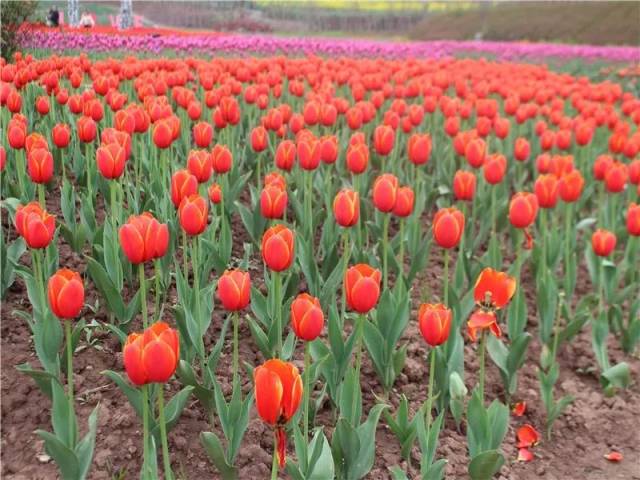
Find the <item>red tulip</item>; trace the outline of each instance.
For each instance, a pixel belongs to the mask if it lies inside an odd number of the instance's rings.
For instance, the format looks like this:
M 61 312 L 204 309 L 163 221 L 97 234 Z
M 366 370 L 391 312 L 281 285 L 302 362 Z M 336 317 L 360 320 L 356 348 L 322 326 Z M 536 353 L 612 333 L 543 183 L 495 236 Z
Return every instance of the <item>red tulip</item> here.
M 581 195 L 584 184 L 584 179 L 579 170 L 574 170 L 569 173 L 562 176 L 558 182 L 558 192 L 562 200 L 568 203 L 577 201 Z
M 12 120 L 9 123 L 7 129 L 7 139 L 10 147 L 14 149 L 19 150 L 24 148 L 27 134 L 26 125 L 21 122 L 16 122 Z
M 197 178 L 198 183 L 204 183 L 208 181 L 212 174 L 212 159 L 210 153 L 205 150 L 190 150 L 187 160 L 187 167 L 190 173 Z
M 535 194 L 527 192 L 517 192 L 512 198 L 509 205 L 509 219 L 513 227 L 523 229 L 531 225 L 535 220 L 538 210 L 538 201 Z
M 470 139 L 465 148 L 464 153 L 466 159 L 470 166 L 474 168 L 478 168 L 482 166 L 485 162 L 486 158 L 486 144 L 484 140 L 480 138 Z
M 128 336 L 123 351 L 123 360 L 126 372 L 131 382 L 137 387 L 151 383 L 166 383 L 175 372 L 179 359 L 179 339 L 178 332 L 170 327 L 165 323 L 160 321 L 152 325 L 142 333 L 133 333 Z
M 418 314 L 419 326 L 422 335 L 426 343 L 433 347 L 440 345 L 447 341 L 450 332 L 452 317 L 452 311 L 443 304 L 425 304 L 420 305 Z
M 304 138 L 297 141 L 297 151 L 298 161 L 302 169 L 310 171 L 310 170 L 314 170 L 319 166 L 320 160 L 320 142 L 314 138 Z
M 81 142 L 85 143 L 89 143 L 93 142 L 97 134 L 97 129 L 95 121 L 90 117 L 83 116 L 78 119 L 76 125 L 76 129 L 78 134 L 78 138 Z
M 640 236 L 640 204 L 631 203 L 627 209 L 626 222 L 627 230 L 630 235 L 635 236 Z
M 500 154 L 494 154 L 489 156 L 484 164 L 483 170 L 485 179 L 488 183 L 494 185 L 500 183 L 503 179 L 506 172 L 507 166 L 507 162 L 506 157 Z
M 4 169 L 6 164 L 6 151 L 4 147 L 0 145 L 0 171 L 1 173 Z
M 289 268 L 293 261 L 294 257 L 294 233 L 289 229 L 283 225 L 279 224 L 268 229 L 264 234 L 262 240 L 262 246 L 261 250 L 263 259 L 268 268 L 277 272 L 283 271 Z
M 627 167 L 624 163 L 618 162 L 612 162 L 607 170 L 604 178 L 606 190 L 611 193 L 618 193 L 624 190 L 626 184 L 628 179 L 628 172 Z
M 347 269 L 345 273 L 343 286 L 345 293 L 347 304 L 350 309 L 362 314 L 366 314 L 377 305 L 380 294 L 381 271 L 373 268 L 366 264 L 358 264 Z
M 384 125 L 380 125 L 375 128 L 374 133 L 373 139 L 374 147 L 377 153 L 384 156 L 388 155 L 393 149 L 395 141 L 395 134 L 394 130 L 390 126 Z
M 610 255 L 615 248 L 617 240 L 614 233 L 604 229 L 597 229 L 593 234 L 591 239 L 592 241 L 592 246 L 594 253 L 598 256 L 605 257 Z
M 204 198 L 197 194 L 194 194 L 183 198 L 179 206 L 178 215 L 181 226 L 187 235 L 194 236 L 201 234 L 206 229 L 208 222 L 208 205 Z
M 126 160 L 126 153 L 124 148 L 119 144 L 114 142 L 99 147 L 96 152 L 96 160 L 99 172 L 107 179 L 115 179 L 120 177 L 124 171 Z
M 383 174 L 377 177 L 373 185 L 373 202 L 375 207 L 382 212 L 391 212 L 394 208 L 396 204 L 398 187 L 398 179 L 394 175 L 386 173 L 388 174 Z
M 527 139 L 522 137 L 516 139 L 514 146 L 514 155 L 515 159 L 522 162 L 526 161 L 529 157 L 531 148 L 529 143 Z
M 554 175 L 546 174 L 538 177 L 534 185 L 534 189 L 540 208 L 553 208 L 556 206 L 558 197 L 558 180 Z
M 258 126 L 253 129 L 250 134 L 251 146 L 254 152 L 258 153 L 263 151 L 267 148 L 269 140 L 267 131 L 263 126 Z
M 604 154 L 598 156 L 594 162 L 593 166 L 593 170 L 594 176 L 596 180 L 604 180 L 606 174 L 609 169 L 614 162 L 613 158 L 609 155 Z
M 58 123 L 53 127 L 52 132 L 52 136 L 53 142 L 57 148 L 66 148 L 69 144 L 71 135 L 71 131 L 70 127 L 66 124 L 62 124 Z
M 49 98 L 46 96 L 39 96 L 36 100 L 36 101 L 35 105 L 36 109 L 40 115 L 45 115 L 49 113 L 50 107 L 49 102 Z
M 318 299 L 306 293 L 300 293 L 291 304 L 291 326 L 296 336 L 301 339 L 307 341 L 313 341 L 319 336 L 322 330 L 324 322 L 324 316 Z
M 463 214 L 455 207 L 445 208 L 438 211 L 434 217 L 432 230 L 434 239 L 438 245 L 444 248 L 449 249 L 456 247 L 460 241 L 464 231 L 465 219 Z
M 271 219 L 277 219 L 282 218 L 287 207 L 288 197 L 286 190 L 274 183 L 266 184 L 261 193 L 260 202 L 262 215 L 266 218 Z
M 168 119 L 162 119 L 157 121 L 154 125 L 152 134 L 152 138 L 154 143 L 156 147 L 162 149 L 168 149 L 173 141 L 173 127 Z
M 199 122 L 194 125 L 192 130 L 193 138 L 195 143 L 198 148 L 208 148 L 213 138 L 213 127 L 207 122 Z
M 479 304 L 486 308 L 495 309 L 499 309 L 505 306 L 511 299 L 515 293 L 516 285 L 516 279 L 503 272 L 499 272 L 491 268 L 485 268 L 480 274 L 474 287 L 474 300 Z
M 271 185 L 276 186 L 281 189 L 286 190 L 287 186 L 285 178 L 278 172 L 273 171 L 264 176 L 264 185 Z
M 17 231 L 24 239 L 27 244 L 30 248 L 38 249 L 47 247 L 53 238 L 55 231 L 55 217 L 42 209 L 38 202 L 32 202 L 24 206 L 18 206 L 15 215 L 15 226 Z
M 453 183 L 453 190 L 456 200 L 467 201 L 472 201 L 475 195 L 476 183 L 476 175 L 472 172 L 461 170 L 457 170 L 454 176 Z
M 223 197 L 221 186 L 217 183 L 213 182 L 208 188 L 208 194 L 210 201 L 214 204 L 219 204 L 222 200 L 222 195 Z
M 431 138 L 429 134 L 419 134 L 415 133 L 408 138 L 407 149 L 409 160 L 416 165 L 422 165 L 427 163 L 431 154 L 432 144 Z
M 143 214 L 130 216 L 126 224 L 122 225 L 119 230 L 119 238 L 122 249 L 125 255 L 132 264 L 139 264 L 163 257 L 168 249 L 169 239 L 169 230 L 167 224 L 162 224 L 148 212 L 144 212 Z
M 334 135 L 325 135 L 320 140 L 320 155 L 321 161 L 327 164 L 333 164 L 337 160 L 338 154 L 338 146 L 337 137 Z
M 401 217 L 407 217 L 412 213 L 414 205 L 414 192 L 409 186 L 405 186 L 398 188 L 397 193 L 396 203 L 393 212 L 396 216 Z
M 276 428 L 277 448 L 278 459 L 280 467 L 284 467 L 286 460 L 286 434 L 283 426 L 294 416 L 301 402 L 303 393 L 302 379 L 297 368 L 293 364 L 277 359 L 270 359 L 254 370 L 254 392 L 257 411 L 264 422 Z
M 217 289 L 218 296 L 225 310 L 232 311 L 238 311 L 247 307 L 250 301 L 251 283 L 249 273 L 238 269 L 234 270 L 226 270 L 220 278 L 218 282 Z
M 348 147 L 346 155 L 346 164 L 349 171 L 353 174 L 359 174 L 364 172 L 368 166 L 369 158 L 369 150 L 367 145 L 363 143 L 356 144 L 353 144 Z
M 218 174 L 222 174 L 226 173 L 232 169 L 233 159 L 231 151 L 224 145 L 216 144 L 212 150 L 211 154 L 212 164 L 213 170 Z
M 501 330 L 498 324 L 495 313 L 491 311 L 478 310 L 472 314 L 467 323 L 467 330 L 469 338 L 474 342 L 477 340 L 477 335 L 478 331 L 486 330 L 486 329 L 490 330 L 493 335 L 497 337 L 501 337 Z
M 179 170 L 174 173 L 171 180 L 171 200 L 175 207 L 178 208 L 183 199 L 197 193 L 198 189 L 198 179 L 187 170 L 183 169 L 184 170 Z
M 78 316 L 84 304 L 84 288 L 82 279 L 78 273 L 68 269 L 61 269 L 48 279 L 48 298 L 50 307 L 55 316 L 61 319 L 72 319 Z
M 54 164 L 52 155 L 46 148 L 35 148 L 29 152 L 27 162 L 29 176 L 34 183 L 44 184 L 49 182 L 53 176 Z
M 354 225 L 358 222 L 360 210 L 360 206 L 359 195 L 356 191 L 348 189 L 342 189 L 336 196 L 333 203 L 333 210 L 336 221 L 341 227 L 350 227 Z

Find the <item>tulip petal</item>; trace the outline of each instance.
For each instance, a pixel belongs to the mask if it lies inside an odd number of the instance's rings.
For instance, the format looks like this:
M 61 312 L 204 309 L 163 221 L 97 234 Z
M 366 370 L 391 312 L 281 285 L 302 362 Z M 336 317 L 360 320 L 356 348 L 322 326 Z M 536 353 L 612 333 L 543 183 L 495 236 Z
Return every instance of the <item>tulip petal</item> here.
M 254 369 L 255 400 L 258 413 L 265 422 L 271 425 L 276 424 L 282 412 L 281 408 L 283 393 L 283 386 L 279 376 L 264 365 Z
M 177 359 L 173 349 L 167 344 L 159 340 L 155 340 L 145 344 L 142 356 L 142 361 L 147 372 L 148 376 L 148 381 L 152 383 L 165 383 L 174 374 L 177 364 Z

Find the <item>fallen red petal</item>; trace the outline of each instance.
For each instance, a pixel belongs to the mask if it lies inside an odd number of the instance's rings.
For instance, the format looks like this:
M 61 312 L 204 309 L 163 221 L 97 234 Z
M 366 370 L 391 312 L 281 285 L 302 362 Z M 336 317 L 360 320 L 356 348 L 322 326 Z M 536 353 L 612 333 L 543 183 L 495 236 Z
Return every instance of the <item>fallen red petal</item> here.
M 517 446 L 519 448 L 524 448 L 534 446 L 538 443 L 539 439 L 539 435 L 535 428 L 529 424 L 525 424 L 517 430 L 517 437 L 518 441 Z
M 517 460 L 523 462 L 529 462 L 533 460 L 534 456 L 532 452 L 526 448 L 520 448 L 518 452 L 518 455 Z
M 604 458 L 612 462 L 619 462 L 623 459 L 623 455 L 621 453 L 617 452 L 611 452 L 609 453 L 604 455 Z
M 514 404 L 513 409 L 512 411 L 514 416 L 519 417 L 521 417 L 526 411 L 526 406 L 527 406 L 525 401 L 521 401 Z

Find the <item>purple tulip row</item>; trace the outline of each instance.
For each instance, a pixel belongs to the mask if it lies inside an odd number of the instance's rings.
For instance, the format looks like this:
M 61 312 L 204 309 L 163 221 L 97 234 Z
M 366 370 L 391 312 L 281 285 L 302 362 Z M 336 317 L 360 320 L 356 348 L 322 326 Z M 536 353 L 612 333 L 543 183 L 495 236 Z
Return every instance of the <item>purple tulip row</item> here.
M 547 58 L 552 57 L 563 59 L 602 60 L 620 62 L 630 62 L 640 60 L 640 48 L 623 46 L 608 47 L 600 46 L 510 42 L 466 41 L 448 41 L 406 42 L 354 39 L 280 37 L 265 35 L 209 35 L 205 34 L 183 35 L 139 35 L 133 36 L 96 33 L 70 33 L 47 31 L 23 31 L 20 45 L 24 48 L 45 48 L 58 51 L 75 50 L 106 52 L 117 50 L 158 53 L 167 49 L 188 52 L 221 52 L 235 54 L 248 52 L 266 54 L 314 54 L 334 56 L 363 56 L 395 58 L 420 57 L 439 58 L 461 54 L 479 54 L 490 55 L 503 60 Z

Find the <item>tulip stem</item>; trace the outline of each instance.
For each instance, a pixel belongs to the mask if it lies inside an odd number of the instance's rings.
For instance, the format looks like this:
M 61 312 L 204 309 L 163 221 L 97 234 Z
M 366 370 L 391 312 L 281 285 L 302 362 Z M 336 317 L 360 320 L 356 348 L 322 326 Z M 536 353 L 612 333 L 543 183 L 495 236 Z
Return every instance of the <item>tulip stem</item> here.
M 142 385 L 142 404 L 143 426 L 143 473 L 142 478 L 145 479 L 149 478 L 149 453 L 149 417 L 148 404 L 149 400 L 148 389 L 148 385 Z
M 448 293 L 449 281 L 449 250 L 445 248 L 444 257 L 444 294 L 443 296 L 445 305 L 448 307 L 449 305 L 449 297 Z
M 571 246 L 573 242 L 572 219 L 572 203 L 568 203 L 566 207 L 565 230 L 566 228 L 565 237 L 565 244 L 564 273 L 566 278 L 568 278 L 568 266 L 570 261 L 571 253 Z M 570 296 L 572 292 L 566 292 L 567 298 L 567 305 L 569 309 L 571 308 L 569 295 Z
M 277 443 L 277 438 L 275 432 L 274 433 L 274 443 L 273 456 L 272 465 L 271 476 L 271 480 L 277 480 L 278 476 L 278 472 Z
M 146 329 L 148 325 L 147 302 L 146 301 L 146 287 L 144 267 L 144 263 L 138 263 L 139 280 L 141 296 L 141 305 L 142 313 L 143 327 Z
M 183 250 L 183 261 L 184 275 L 185 281 L 189 282 L 188 281 L 189 277 L 188 258 L 188 247 L 186 231 L 182 230 Z
M 311 199 L 312 193 L 312 179 L 313 171 L 305 171 L 304 175 L 305 175 L 304 203 L 306 221 L 307 223 L 308 235 L 308 239 L 310 243 L 310 249 L 313 253 L 314 241 L 313 228 L 312 207 L 312 203 Z
M 69 406 L 68 424 L 69 428 L 70 444 L 69 446 L 72 450 L 75 446 L 74 415 L 74 399 L 73 376 L 73 368 L 72 364 L 73 352 L 72 341 L 71 320 L 64 320 L 65 330 L 66 349 L 67 371 L 67 386 Z
M 114 229 L 115 230 L 117 224 L 116 221 L 116 184 L 114 179 L 109 182 L 110 192 L 111 216 Z
M 426 412 L 426 430 L 427 438 L 429 438 L 429 431 L 431 426 L 432 418 L 431 414 L 433 402 L 433 388 L 435 372 L 436 349 L 433 346 L 429 354 L 429 376 L 427 397 Z
M 383 225 L 383 240 L 382 238 L 383 246 L 383 287 L 386 291 L 388 287 L 388 268 L 387 261 L 388 239 L 388 233 L 390 218 L 390 214 L 386 213 L 384 218 Z
M 364 330 L 364 325 L 366 318 L 366 314 L 360 314 L 357 318 L 355 327 L 356 343 L 357 347 L 356 354 L 356 373 L 355 377 L 358 384 L 360 384 L 360 376 L 362 357 L 362 346 Z M 359 424 L 360 418 L 355 418 L 356 406 L 358 398 L 357 394 L 353 396 L 351 415 L 353 416 L 352 420 L 352 424 L 356 425 Z
M 480 365 L 480 374 L 479 385 L 480 397 L 484 406 L 484 395 L 485 373 L 485 361 L 486 339 L 486 329 L 483 329 L 481 334 L 479 359 Z
M 542 264 L 543 272 L 546 272 L 547 266 L 547 256 L 545 236 L 547 230 L 547 226 L 546 215 L 545 209 L 541 209 L 540 214 L 541 232 L 542 254 Z
M 304 357 L 304 388 L 303 392 L 304 400 L 304 411 L 303 420 L 304 436 L 305 442 L 309 442 L 309 422 L 310 384 L 310 365 L 311 361 L 310 348 L 310 343 L 308 340 L 305 344 Z
M 404 276 L 404 227 L 405 222 L 402 217 L 399 222 L 400 223 L 399 228 L 400 249 L 399 254 L 400 276 L 402 279 Z
M 349 240 L 349 230 L 345 228 L 342 236 L 343 240 L 343 272 L 342 277 L 344 278 L 347 270 L 351 252 L 351 248 Z M 342 308 L 340 320 L 340 325 L 343 326 L 346 313 L 346 290 L 343 285 L 342 292 L 342 299 L 341 308 Z
M 166 427 L 166 423 L 164 411 L 164 385 L 160 384 L 158 390 L 158 408 L 160 428 L 162 448 L 165 480 L 169 480 L 173 478 L 173 474 L 171 468 L 168 444 Z
M 282 336 L 281 313 L 281 280 L 280 273 L 274 271 L 272 280 L 273 284 L 274 304 L 274 312 L 276 324 L 277 346 L 276 355 L 278 358 L 282 358 Z
M 238 381 L 239 356 L 238 347 L 238 325 L 239 321 L 237 312 L 232 312 L 233 332 L 233 355 L 232 359 L 233 379 L 234 388 Z
M 495 237 L 496 233 L 497 226 L 496 213 L 496 192 L 497 186 L 493 185 L 495 186 L 490 187 L 491 189 L 491 201 L 492 223 L 492 236 Z M 494 269 L 495 268 L 499 267 L 497 265 L 493 265 Z
M 24 150 L 20 149 L 21 150 L 16 150 L 16 158 L 17 162 L 16 175 L 20 192 L 19 197 L 25 199 L 25 193 L 24 183 L 22 175 L 26 168 L 25 165 Z
M 44 190 L 44 185 L 40 183 L 37 186 L 39 202 L 42 209 L 46 209 L 45 195 Z
M 161 305 L 160 307 L 161 302 L 160 301 L 161 297 L 160 290 L 160 286 L 161 268 L 160 261 L 156 259 L 155 262 L 155 296 L 154 321 L 158 321 L 160 318 L 160 311 Z

